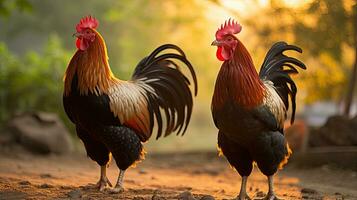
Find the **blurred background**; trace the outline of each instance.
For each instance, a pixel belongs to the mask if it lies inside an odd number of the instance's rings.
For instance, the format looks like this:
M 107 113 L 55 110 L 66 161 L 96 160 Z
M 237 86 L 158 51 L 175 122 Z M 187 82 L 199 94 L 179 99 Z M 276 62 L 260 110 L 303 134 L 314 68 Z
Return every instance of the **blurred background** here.
M 0 143 L 10 143 L 14 141 L 30 146 L 22 139 L 27 129 L 42 132 L 69 132 L 69 136 L 63 139 L 71 144 L 66 148 L 76 151 L 83 151 L 82 146 L 76 136 L 73 126 L 65 115 L 62 104 L 63 75 L 69 61 L 76 50 L 74 36 L 75 26 L 82 17 L 90 14 L 100 21 L 98 30 L 104 38 L 107 44 L 111 67 L 117 77 L 124 79 L 129 79 L 137 63 L 155 48 L 164 43 L 175 43 L 185 51 L 196 70 L 199 83 L 199 93 L 195 100 L 193 118 L 184 138 L 172 136 L 158 141 L 153 139 L 145 146 L 148 152 L 194 151 L 215 151 L 217 142 L 217 131 L 211 119 L 210 106 L 215 80 L 221 64 L 215 57 L 216 48 L 210 46 L 216 31 L 222 22 L 230 17 L 242 23 L 243 30 L 238 36 L 251 53 L 255 66 L 259 69 L 266 52 L 274 42 L 283 40 L 301 47 L 304 52 L 297 57 L 306 63 L 308 70 L 294 77 L 298 86 L 296 123 L 288 129 L 287 136 L 295 151 L 304 150 L 314 147 L 335 146 L 350 148 L 357 145 L 357 113 L 356 84 L 356 2 L 351 0 L 308 0 L 304 1 L 294 0 L 180 0 L 174 1 L 150 0 L 76 0 L 47 1 L 31 0 L 0 0 L 0 130 Z M 65 125 L 53 125 L 54 121 Z M 14 140 L 10 134 L 17 135 Z

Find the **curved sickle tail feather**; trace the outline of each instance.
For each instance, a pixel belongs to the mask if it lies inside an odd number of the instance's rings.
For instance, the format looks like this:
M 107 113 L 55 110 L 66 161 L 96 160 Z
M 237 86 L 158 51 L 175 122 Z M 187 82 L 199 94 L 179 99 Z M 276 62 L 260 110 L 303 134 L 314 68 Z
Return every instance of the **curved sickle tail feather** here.
M 142 86 L 147 93 L 146 99 L 147 97 L 150 119 L 150 131 L 153 132 L 154 122 L 155 118 L 158 125 L 157 139 L 163 134 L 163 117 L 161 111 L 162 110 L 165 116 L 166 122 L 166 128 L 164 136 L 170 135 L 171 133 L 176 131 L 177 136 L 181 133 L 184 135 L 190 120 L 193 106 L 193 98 L 190 87 L 190 80 L 184 75 L 179 66 L 175 61 L 179 61 L 187 66 L 190 72 L 194 87 L 194 95 L 197 96 L 197 80 L 195 72 L 191 64 L 187 59 L 183 51 L 178 46 L 171 44 L 165 44 L 156 49 L 147 57 L 142 60 L 137 66 L 132 77 L 133 82 L 134 80 L 145 82 Z M 175 50 L 175 53 L 165 53 L 158 55 L 165 50 Z
M 283 54 L 285 51 L 292 50 L 297 52 L 302 53 L 302 49 L 298 47 L 293 45 L 289 45 L 284 42 L 276 42 L 271 48 L 268 52 L 261 67 L 259 74 L 260 78 L 264 80 L 272 81 L 276 90 L 283 101 L 287 110 L 288 110 L 289 106 L 289 96 L 290 96 L 292 107 L 291 123 L 293 123 L 295 118 L 296 102 L 296 98 L 297 88 L 295 83 L 292 79 L 290 75 L 293 74 L 298 74 L 297 66 L 298 67 L 305 70 L 306 68 L 305 64 L 299 60 L 295 58 L 287 56 Z

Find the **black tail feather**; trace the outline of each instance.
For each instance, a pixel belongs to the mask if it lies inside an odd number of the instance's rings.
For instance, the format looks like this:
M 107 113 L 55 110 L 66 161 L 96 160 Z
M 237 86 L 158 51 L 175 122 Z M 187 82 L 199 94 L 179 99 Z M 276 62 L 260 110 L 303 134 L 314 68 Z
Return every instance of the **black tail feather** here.
M 289 107 L 289 96 L 290 96 L 292 107 L 291 123 L 293 123 L 295 118 L 296 104 L 296 98 L 297 88 L 295 83 L 292 79 L 290 75 L 298 73 L 297 67 L 306 70 L 306 65 L 299 60 L 295 58 L 287 56 L 283 54 L 285 51 L 292 50 L 297 52 L 302 53 L 302 49 L 298 47 L 293 45 L 289 45 L 284 42 L 276 42 L 271 48 L 268 52 L 262 65 L 260 70 L 259 75 L 262 80 L 268 80 L 273 82 L 277 92 L 283 101 L 287 110 Z
M 149 109 L 151 128 L 152 132 L 155 118 L 158 126 L 157 140 L 164 133 L 164 137 L 176 131 L 177 135 L 185 133 L 191 117 L 193 102 L 193 96 L 190 87 L 190 80 L 181 70 L 181 66 L 176 61 L 185 64 L 189 70 L 193 81 L 194 93 L 195 97 L 197 94 L 197 80 L 195 72 L 191 64 L 187 59 L 183 51 L 175 45 L 171 44 L 165 44 L 156 49 L 147 57 L 142 60 L 137 66 L 132 77 L 133 80 L 140 80 L 144 82 L 154 90 L 152 92 L 146 88 L 147 94 L 147 98 L 149 105 Z M 163 117 L 161 111 L 164 113 L 166 124 L 166 128 L 164 131 L 164 126 Z M 161 53 L 166 50 L 172 50 L 177 51 L 174 53 Z

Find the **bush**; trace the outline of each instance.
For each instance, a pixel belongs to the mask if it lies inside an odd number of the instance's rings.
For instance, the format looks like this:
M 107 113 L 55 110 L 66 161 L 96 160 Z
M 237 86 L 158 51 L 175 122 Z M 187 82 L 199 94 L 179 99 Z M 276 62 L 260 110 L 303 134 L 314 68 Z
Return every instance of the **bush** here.
M 2 126 L 13 114 L 21 112 L 29 112 L 37 110 L 54 112 L 60 115 L 62 119 L 66 119 L 63 109 L 62 102 L 63 81 L 62 80 L 65 69 L 70 58 L 70 54 L 62 47 L 60 39 L 56 35 L 52 35 L 49 39 L 41 54 L 33 51 L 28 52 L 23 56 L 18 56 L 9 51 L 7 47 L 4 43 L 0 42 L 0 126 Z

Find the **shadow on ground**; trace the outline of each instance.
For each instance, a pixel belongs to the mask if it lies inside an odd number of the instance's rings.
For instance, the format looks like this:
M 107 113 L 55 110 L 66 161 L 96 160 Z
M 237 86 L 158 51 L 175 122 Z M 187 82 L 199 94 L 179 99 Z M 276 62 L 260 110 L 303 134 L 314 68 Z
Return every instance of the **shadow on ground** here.
M 105 191 L 100 193 L 94 186 L 99 177 L 99 169 L 96 164 L 83 155 L 77 154 L 62 156 L 53 155 L 41 157 L 23 152 L 10 153 L 0 153 L 0 199 L 137 199 L 151 199 L 155 200 L 168 199 L 202 199 L 206 200 L 213 199 L 233 199 L 239 191 L 240 183 L 240 176 L 231 169 L 224 159 L 217 157 L 216 153 L 207 153 L 149 154 L 144 162 L 138 164 L 137 168 L 130 168 L 127 172 L 125 178 L 125 192 L 121 194 L 111 194 Z M 278 173 L 275 179 L 276 194 L 285 199 L 357 199 L 357 173 L 353 171 L 337 169 L 326 166 L 310 169 L 297 169 L 292 162 L 288 167 Z M 255 199 L 264 197 L 267 187 L 266 179 L 258 170 L 254 170 L 248 181 L 248 194 Z M 118 172 L 114 162 L 112 162 L 108 171 L 108 177 L 114 183 Z

